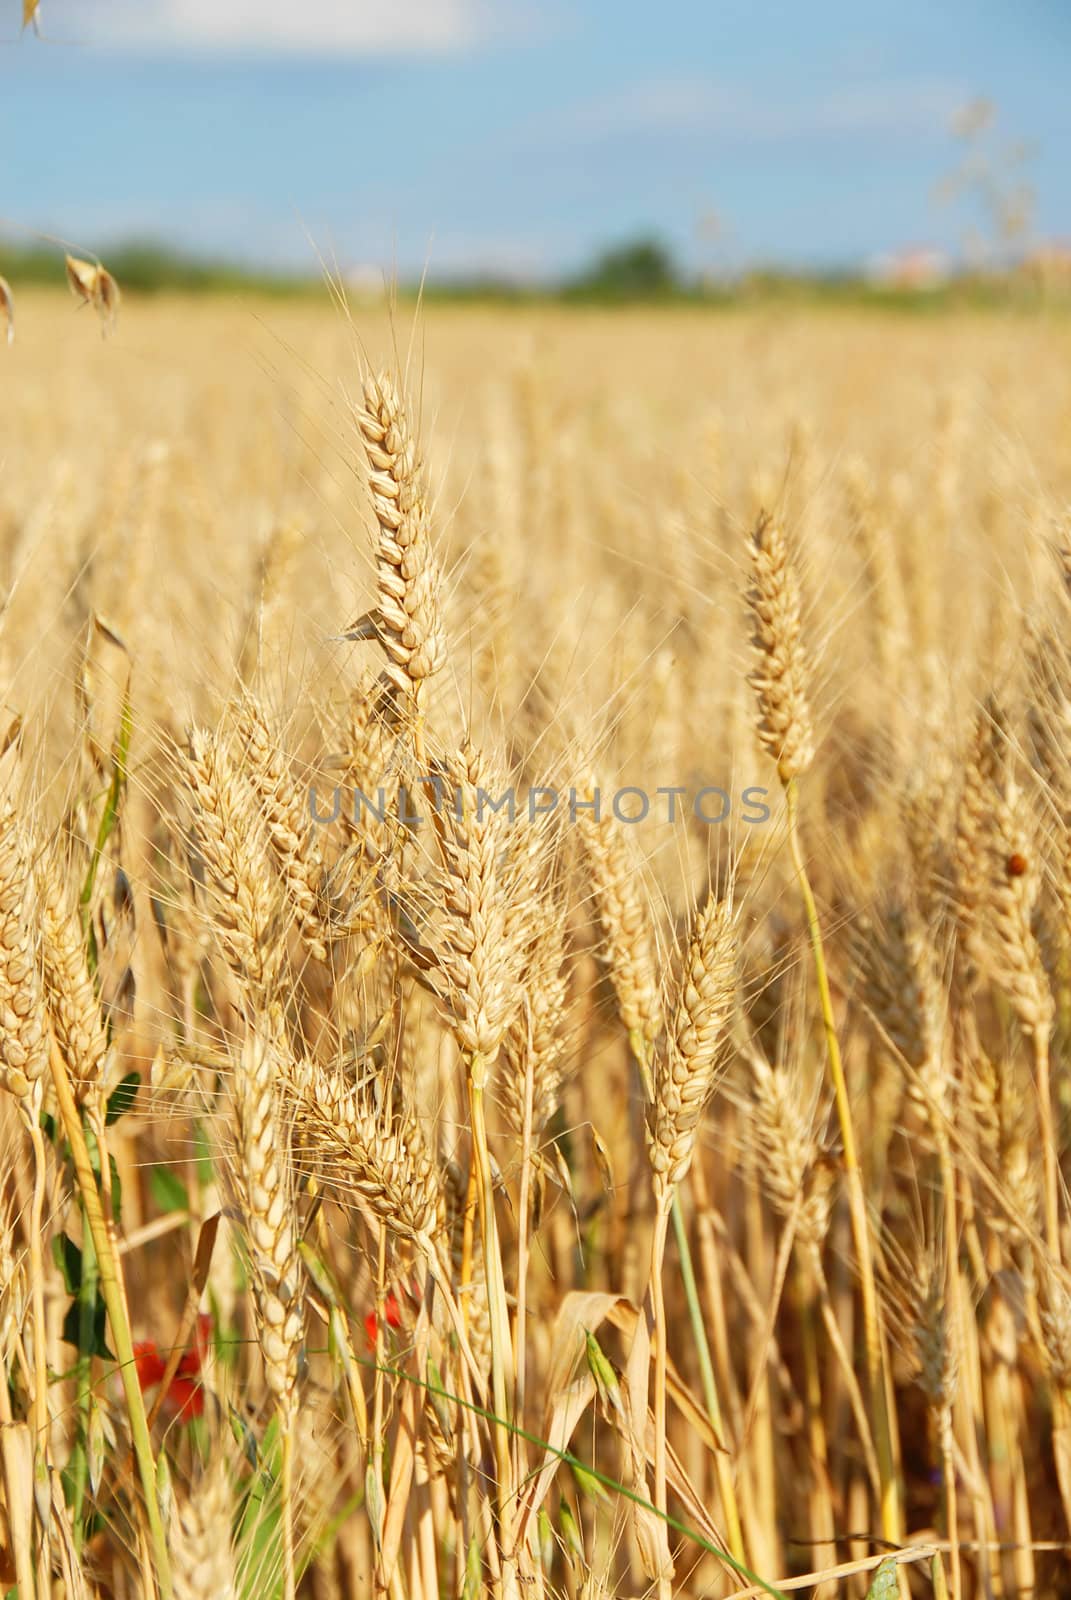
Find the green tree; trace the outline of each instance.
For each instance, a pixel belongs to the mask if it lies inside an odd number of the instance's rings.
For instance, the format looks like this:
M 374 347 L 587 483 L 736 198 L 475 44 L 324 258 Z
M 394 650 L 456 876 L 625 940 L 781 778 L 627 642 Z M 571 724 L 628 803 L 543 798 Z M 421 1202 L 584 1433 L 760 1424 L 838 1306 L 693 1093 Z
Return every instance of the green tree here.
M 576 291 L 594 296 L 616 299 L 644 299 L 668 295 L 680 290 L 682 282 L 676 263 L 666 246 L 655 237 L 643 236 L 610 248 L 599 254 L 591 266 L 576 279 L 572 286 Z

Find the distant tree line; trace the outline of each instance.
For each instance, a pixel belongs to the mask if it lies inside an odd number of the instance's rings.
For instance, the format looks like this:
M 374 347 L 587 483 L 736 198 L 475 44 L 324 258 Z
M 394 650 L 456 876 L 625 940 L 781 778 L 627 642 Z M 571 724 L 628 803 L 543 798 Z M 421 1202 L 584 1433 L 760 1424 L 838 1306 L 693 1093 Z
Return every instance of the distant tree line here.
M 720 283 L 686 271 L 661 239 L 646 233 L 600 250 L 587 265 L 555 282 L 531 285 L 477 273 L 439 281 L 431 277 L 421 291 L 431 300 L 524 302 L 546 300 L 609 305 L 695 303 L 714 305 L 754 300 L 899 305 L 916 310 L 935 310 L 952 301 L 976 304 L 1031 303 L 1043 293 L 1031 277 L 1023 272 L 961 274 L 926 292 L 896 285 L 873 284 L 851 268 L 814 273 L 758 266 Z M 238 292 L 273 294 L 323 294 L 324 286 L 321 274 L 269 270 L 185 254 L 170 245 L 149 240 L 110 245 L 106 250 L 107 266 L 125 294 Z M 62 286 L 65 280 L 64 251 L 54 244 L 15 245 L 0 238 L 0 276 L 14 287 L 34 284 Z M 1059 289 L 1045 292 L 1046 303 L 1064 302 L 1071 284 L 1060 279 Z M 402 294 L 417 293 L 416 283 L 401 283 Z

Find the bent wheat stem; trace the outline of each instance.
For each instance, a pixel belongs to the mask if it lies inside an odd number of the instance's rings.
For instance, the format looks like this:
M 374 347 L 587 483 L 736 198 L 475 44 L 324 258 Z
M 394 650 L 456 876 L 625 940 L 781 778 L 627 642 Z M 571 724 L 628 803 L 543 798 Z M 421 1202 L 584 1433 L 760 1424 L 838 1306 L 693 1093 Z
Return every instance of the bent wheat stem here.
M 894 1544 L 901 1540 L 900 1506 L 886 1397 L 876 1289 L 866 1201 L 858 1161 L 851 1108 L 838 1038 L 817 907 L 804 860 L 799 827 L 797 778 L 791 776 L 784 784 L 787 810 L 789 850 L 802 896 L 814 962 L 829 1068 L 842 1142 L 852 1231 L 859 1269 L 868 1382 L 881 1487 L 881 1516 L 883 1537 Z

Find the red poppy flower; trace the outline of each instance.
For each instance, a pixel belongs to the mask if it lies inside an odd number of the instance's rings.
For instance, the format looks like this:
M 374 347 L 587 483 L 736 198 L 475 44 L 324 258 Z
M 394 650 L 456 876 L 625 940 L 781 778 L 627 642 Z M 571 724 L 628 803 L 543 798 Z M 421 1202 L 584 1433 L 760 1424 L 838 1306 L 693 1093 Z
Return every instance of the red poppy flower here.
M 164 1415 L 173 1420 L 187 1421 L 204 1414 L 204 1392 L 201 1380 L 202 1363 L 208 1350 L 211 1333 L 211 1316 L 201 1313 L 197 1319 L 194 1344 L 183 1352 L 161 1408 Z M 133 1348 L 139 1384 L 142 1390 L 157 1386 L 163 1378 L 167 1362 L 152 1339 L 135 1343 Z
M 143 1391 L 147 1388 L 154 1386 L 160 1382 L 165 1370 L 165 1363 L 159 1352 L 154 1340 L 134 1342 L 133 1349 L 139 1384 Z
M 387 1326 L 398 1330 L 402 1324 L 399 1304 L 396 1294 L 391 1289 L 384 1299 L 384 1315 Z M 365 1328 L 369 1349 L 374 1350 L 377 1342 L 378 1324 L 376 1310 L 370 1310 L 365 1317 Z

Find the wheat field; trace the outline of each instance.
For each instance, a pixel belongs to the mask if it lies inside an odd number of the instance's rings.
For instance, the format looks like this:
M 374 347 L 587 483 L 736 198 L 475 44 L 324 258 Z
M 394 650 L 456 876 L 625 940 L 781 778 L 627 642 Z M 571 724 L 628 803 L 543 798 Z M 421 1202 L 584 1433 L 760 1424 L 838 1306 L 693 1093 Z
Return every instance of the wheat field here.
M 0 353 L 1 726 L 0 731 L 0 1587 L 24 1599 L 294 1600 L 787 1595 L 1063 1596 L 1071 1592 L 1071 1083 L 1071 328 L 1059 317 L 776 308 L 626 311 L 343 304 L 326 286 L 319 300 L 128 299 L 112 329 L 53 293 L 20 294 L 18 340 Z

